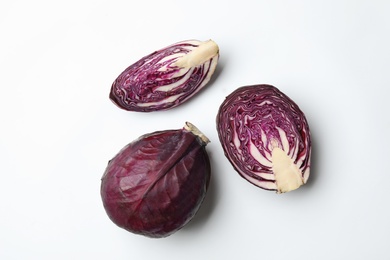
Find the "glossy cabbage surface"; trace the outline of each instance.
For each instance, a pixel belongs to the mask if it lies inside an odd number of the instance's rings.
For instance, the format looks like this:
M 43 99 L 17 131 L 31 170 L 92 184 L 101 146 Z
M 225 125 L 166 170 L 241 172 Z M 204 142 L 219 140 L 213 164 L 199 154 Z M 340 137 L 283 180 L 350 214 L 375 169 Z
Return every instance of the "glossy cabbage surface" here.
M 118 226 L 130 232 L 150 237 L 159 238 L 168 236 L 180 229 L 192 219 L 200 207 L 206 193 L 210 179 L 210 164 L 208 155 L 205 148 L 205 144 L 191 132 L 184 129 L 160 131 L 145 135 L 124 147 L 109 163 L 102 178 L 101 187 L 101 195 L 104 207 L 110 219 Z
M 189 40 L 174 44 L 152 53 L 144 57 L 124 70 L 113 83 L 110 92 L 110 98 L 118 107 L 129 111 L 148 112 L 162 110 L 166 110 L 177 106 L 185 102 L 197 93 L 208 83 L 216 68 L 219 56 L 219 50 L 217 45 L 211 40 L 204 42 L 196 40 Z
M 238 173 L 249 182 L 263 189 L 276 191 L 282 193 L 295 189 L 307 182 L 310 173 L 311 141 L 308 123 L 305 116 L 296 103 L 274 86 L 268 85 L 253 85 L 239 88 L 226 97 L 219 109 L 217 119 L 217 129 L 220 141 L 226 156 Z M 291 181 L 298 184 L 292 183 L 293 188 L 289 187 Z M 274 173 L 278 172 L 278 176 Z

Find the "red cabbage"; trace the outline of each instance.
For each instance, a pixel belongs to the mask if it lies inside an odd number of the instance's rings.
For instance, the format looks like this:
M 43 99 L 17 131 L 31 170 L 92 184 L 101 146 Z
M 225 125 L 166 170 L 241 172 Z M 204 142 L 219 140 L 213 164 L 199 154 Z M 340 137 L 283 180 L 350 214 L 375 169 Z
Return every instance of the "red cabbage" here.
M 190 123 L 186 123 L 185 128 L 178 130 L 159 131 L 144 135 L 124 147 L 109 163 L 102 178 L 101 187 L 101 195 L 104 207 L 109 217 L 116 225 L 130 232 L 150 237 L 159 238 L 168 236 L 179 230 L 192 219 L 200 207 L 205 197 L 209 184 L 211 172 L 209 158 L 205 148 L 208 140 L 199 130 Z
M 279 193 L 287 192 L 298 188 L 307 182 L 310 173 L 311 141 L 308 123 L 305 116 L 296 103 L 274 86 L 268 85 L 253 85 L 239 88 L 226 97 L 219 109 L 217 119 L 217 130 L 225 155 L 238 173 L 249 182 L 261 188 Z
M 219 57 L 219 49 L 217 45 L 214 41 L 210 40 L 203 42 L 196 40 L 189 40 L 174 44 L 152 53 L 144 57 L 124 70 L 113 83 L 110 92 L 110 98 L 118 107 L 129 111 L 148 112 L 162 110 L 166 110 L 177 106 L 188 100 L 197 93 L 208 83 L 216 68 Z

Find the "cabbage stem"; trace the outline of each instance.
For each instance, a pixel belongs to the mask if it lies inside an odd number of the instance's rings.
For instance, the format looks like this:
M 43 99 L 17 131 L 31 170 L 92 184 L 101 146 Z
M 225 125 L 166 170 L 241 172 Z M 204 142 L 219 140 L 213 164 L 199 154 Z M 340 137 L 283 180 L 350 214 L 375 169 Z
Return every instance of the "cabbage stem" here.
M 211 59 L 219 54 L 219 48 L 217 44 L 213 41 L 212 40 L 208 40 L 208 41 L 203 42 L 195 49 L 185 55 L 178 58 L 176 62 L 173 63 L 173 67 L 174 66 L 181 68 L 190 68 L 195 67 L 202 64 Z

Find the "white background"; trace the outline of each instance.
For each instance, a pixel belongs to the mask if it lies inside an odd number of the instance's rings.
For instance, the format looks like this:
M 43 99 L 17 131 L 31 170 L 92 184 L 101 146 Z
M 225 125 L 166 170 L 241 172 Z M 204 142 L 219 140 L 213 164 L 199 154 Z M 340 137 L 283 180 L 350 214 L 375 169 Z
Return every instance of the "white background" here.
M 390 139 L 389 92 L 390 42 L 390 1 L 341 0 L 255 1 L 145 1 L 74 1 L 15 0 L 0 2 L 0 160 L 1 164 L 0 195 L 0 259 L 390 259 L 390 189 L 389 155 Z M 185 121 L 191 121 L 212 140 L 207 148 L 211 158 L 213 173 L 211 185 L 205 201 L 197 216 L 184 228 L 166 239 L 152 239 L 129 233 L 115 226 L 107 217 L 100 200 L 100 180 L 108 161 L 125 145 L 140 135 L 158 130 L 181 128 Z M 241 85 L 268 83 L 276 86 L 296 102 L 305 113 L 310 125 L 313 141 L 312 174 L 308 184 L 296 191 L 280 195 L 257 188 L 244 180 L 233 170 L 224 155 L 217 136 L 215 118 L 219 105 L 228 94 Z M 194 98 L 177 108 L 165 112 L 135 113 L 119 110 L 108 98 L 111 82 L 129 65 L 151 52 L 181 40 L 193 39 L 206 40 L 210 38 L 219 43 L 221 58 L 212 82 Z

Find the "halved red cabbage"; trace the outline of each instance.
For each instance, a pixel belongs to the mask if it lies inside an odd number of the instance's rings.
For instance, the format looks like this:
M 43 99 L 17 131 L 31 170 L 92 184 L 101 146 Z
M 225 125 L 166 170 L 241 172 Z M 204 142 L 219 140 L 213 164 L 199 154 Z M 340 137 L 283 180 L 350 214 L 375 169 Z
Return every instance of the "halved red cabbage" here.
M 261 188 L 282 193 L 297 189 L 307 182 L 310 173 L 311 141 L 308 123 L 305 116 L 296 103 L 274 86 L 268 85 L 253 85 L 238 88 L 228 96 L 220 106 L 217 117 L 217 129 L 220 141 L 226 156 L 237 172 L 249 182 Z
M 210 40 L 203 42 L 196 40 L 187 40 L 169 46 L 154 52 L 149 55 L 144 57 L 123 71 L 112 84 L 110 94 L 110 98 L 118 107 L 129 111 L 148 112 L 162 110 L 166 110 L 177 106 L 188 100 L 197 93 L 208 83 L 216 68 L 219 57 L 219 47 L 214 41 Z
M 109 217 L 116 225 L 130 232 L 156 238 L 166 237 L 178 231 L 192 219 L 200 207 L 205 197 L 209 184 L 211 172 L 209 158 L 205 148 L 209 140 L 194 126 L 187 122 L 184 129 L 159 131 L 144 135 L 126 146 L 109 162 L 102 179 L 101 186 L 101 195 L 104 207 Z

